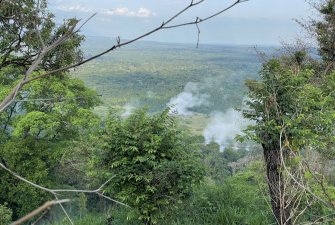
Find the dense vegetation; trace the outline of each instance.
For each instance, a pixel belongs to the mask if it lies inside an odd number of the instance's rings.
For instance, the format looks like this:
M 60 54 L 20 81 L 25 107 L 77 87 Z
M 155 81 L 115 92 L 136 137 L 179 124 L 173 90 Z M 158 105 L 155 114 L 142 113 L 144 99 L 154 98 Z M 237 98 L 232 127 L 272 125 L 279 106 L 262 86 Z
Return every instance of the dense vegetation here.
M 326 0 L 317 5 L 321 16 L 319 21 L 312 21 L 309 28 L 317 38 L 319 57 L 315 57 L 305 48 L 296 48 L 261 63 L 248 47 L 202 46 L 198 49 L 188 45 L 144 42 L 117 51 L 84 65 L 77 70 L 65 70 L 48 77 L 30 82 L 21 89 L 15 99 L 0 115 L 0 224 L 7 224 L 29 213 L 47 201 L 70 198 L 71 202 L 46 209 L 37 216 L 31 217 L 27 224 L 72 224 L 71 217 L 74 224 L 207 224 L 248 225 L 271 224 L 285 225 L 298 224 L 334 224 L 335 196 L 335 142 L 334 127 L 335 123 L 334 18 L 335 0 Z M 66 32 L 77 21 L 71 18 L 58 27 L 53 21 L 53 16 L 47 9 L 46 1 L 40 1 L 40 11 L 36 12 L 36 1 L 31 0 L 1 1 L 0 16 L 0 95 L 1 102 L 24 77 L 25 73 L 41 53 L 40 46 L 51 44 Z M 225 111 L 233 107 L 240 107 L 245 117 L 254 121 L 238 139 L 258 142 L 248 150 L 244 147 L 222 146 L 213 142 L 205 143 L 205 138 L 200 135 L 209 116 L 215 111 Z M 32 76 L 81 61 L 85 55 L 90 57 L 105 47 L 108 38 L 89 37 L 83 46 L 84 37 L 76 33 L 48 54 L 35 69 Z M 178 118 L 167 106 L 171 99 L 188 88 L 196 97 L 202 96 L 206 103 L 192 107 L 193 114 Z M 131 103 L 137 107 L 146 105 L 129 113 L 122 113 L 121 108 Z M 187 130 L 185 124 L 191 124 Z

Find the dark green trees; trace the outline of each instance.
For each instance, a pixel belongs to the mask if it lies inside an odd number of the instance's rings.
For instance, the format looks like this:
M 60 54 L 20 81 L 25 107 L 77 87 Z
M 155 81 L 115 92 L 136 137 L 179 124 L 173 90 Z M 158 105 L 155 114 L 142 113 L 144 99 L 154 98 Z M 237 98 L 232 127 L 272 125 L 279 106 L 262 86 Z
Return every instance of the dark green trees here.
M 115 176 L 109 187 L 108 191 L 124 202 L 135 208 L 137 212 L 137 218 L 148 224 L 158 223 L 155 217 L 155 212 L 161 208 L 170 204 L 175 204 L 190 193 L 192 186 L 200 181 L 204 174 L 203 168 L 197 155 L 197 151 L 184 135 L 176 128 L 174 120 L 169 116 L 167 111 L 157 115 L 149 116 L 142 110 L 136 112 L 125 120 L 112 116 L 106 126 L 105 134 L 102 136 L 105 143 L 101 155 L 100 164 L 109 176 Z
M 67 70 L 46 79 L 41 79 L 26 85 L 19 91 L 15 101 L 10 104 L 0 115 L 0 162 L 19 174 L 33 182 L 50 187 L 62 185 L 54 179 L 55 171 L 61 167 L 60 160 L 73 140 L 77 138 L 96 118 L 90 109 L 99 102 L 94 92 L 86 88 L 82 81 L 71 78 Z M 74 20 L 67 21 L 58 28 L 52 20 L 53 15 L 46 10 L 46 1 L 39 1 L 41 6 L 37 6 L 37 1 L 30 0 L 12 1 L 6 0 L 0 2 L 0 97 L 2 101 L 8 94 L 23 78 L 26 71 L 40 53 L 43 44 L 49 45 L 62 35 Z M 51 196 L 39 191 L 33 187 L 18 180 L 1 169 L 0 174 L 0 204 L 6 203 L 13 211 L 14 218 L 25 214 L 39 206 Z M 81 35 L 75 34 L 65 42 L 48 53 L 32 75 L 36 77 L 39 73 L 72 64 L 81 60 L 83 54 L 79 49 L 80 43 L 83 39 Z M 40 38 L 37 31 L 37 28 L 40 32 Z

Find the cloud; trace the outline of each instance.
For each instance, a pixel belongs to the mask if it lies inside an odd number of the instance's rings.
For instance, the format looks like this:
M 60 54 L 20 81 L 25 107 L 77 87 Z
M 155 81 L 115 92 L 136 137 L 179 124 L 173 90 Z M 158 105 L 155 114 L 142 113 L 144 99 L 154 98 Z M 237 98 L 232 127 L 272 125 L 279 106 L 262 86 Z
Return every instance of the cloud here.
M 85 12 L 85 13 L 93 11 L 92 10 L 92 8 L 86 7 L 80 4 L 68 5 L 60 4 L 62 5 L 59 5 L 55 7 L 57 10 L 71 12 Z
M 132 17 L 136 17 L 145 18 L 150 17 L 154 15 L 150 10 L 143 7 L 140 8 L 136 11 L 132 11 L 128 9 L 130 8 L 124 7 L 120 7 L 122 8 L 117 8 L 108 10 L 102 13 L 107 16 L 121 16 Z
M 120 7 L 111 9 L 107 9 L 107 10 L 103 8 L 95 7 L 92 5 L 89 6 L 78 3 L 71 2 L 67 2 L 63 0 L 55 0 L 54 5 L 54 9 L 61 11 L 70 12 L 79 12 L 84 13 L 93 12 L 99 12 L 99 14 L 106 16 L 118 16 L 133 17 L 146 18 L 156 15 L 148 9 L 144 7 L 141 7 L 136 10 L 132 11 L 127 7 Z
M 192 108 L 197 107 L 208 105 L 209 94 L 201 94 L 200 92 L 199 83 L 190 82 L 185 85 L 184 90 L 183 92 L 174 97 L 170 99 L 170 102 L 166 105 L 170 107 L 172 112 L 176 111 L 178 115 L 193 115 Z

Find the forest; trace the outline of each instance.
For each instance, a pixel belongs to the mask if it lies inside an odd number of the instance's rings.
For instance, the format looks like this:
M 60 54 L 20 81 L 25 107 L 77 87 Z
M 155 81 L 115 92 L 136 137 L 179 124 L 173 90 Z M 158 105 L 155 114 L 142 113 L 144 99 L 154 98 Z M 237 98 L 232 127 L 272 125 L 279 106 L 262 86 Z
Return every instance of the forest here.
M 2 0 L 0 7 L 0 224 L 109 225 L 154 225 L 222 225 L 311 225 L 316 224 L 335 225 L 335 0 L 316 0 L 310 3 L 317 16 L 299 23 L 312 40 L 313 45 L 303 39 L 277 46 L 216 45 L 198 43 L 201 35 L 198 25 L 236 7 L 245 1 L 239 0 L 207 17 L 184 23 L 172 23 L 178 17 L 207 0 L 191 1 L 178 13 L 147 33 L 139 34 L 139 38 L 123 40 L 119 37 L 85 36 L 79 32 L 94 15 L 86 20 L 69 18 L 57 24 L 46 0 Z M 192 25 L 199 30 L 197 44 L 167 43 L 141 40 L 154 32 Z

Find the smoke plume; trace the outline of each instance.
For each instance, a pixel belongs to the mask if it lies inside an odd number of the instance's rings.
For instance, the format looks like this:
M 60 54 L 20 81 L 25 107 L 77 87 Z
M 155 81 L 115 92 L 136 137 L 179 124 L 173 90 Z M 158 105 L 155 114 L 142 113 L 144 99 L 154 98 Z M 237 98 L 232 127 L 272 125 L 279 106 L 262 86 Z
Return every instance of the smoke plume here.
M 223 150 L 225 146 L 229 145 L 234 144 L 234 139 L 237 134 L 242 134 L 242 130 L 248 125 L 248 121 L 243 118 L 242 114 L 238 112 L 233 109 L 229 109 L 224 113 L 220 112 L 216 112 L 211 114 L 211 119 L 209 123 L 205 129 L 203 133 L 205 139 L 205 143 L 207 144 L 213 141 L 220 145 L 220 149 Z
M 137 107 L 138 104 L 135 102 L 131 102 L 126 104 L 123 106 L 123 114 L 122 112 L 121 117 L 129 117 Z
M 171 98 L 170 102 L 166 105 L 171 108 L 171 111 L 175 112 L 179 115 L 193 115 L 192 108 L 197 107 L 203 106 L 208 104 L 209 95 L 200 93 L 199 83 L 190 82 L 185 85 L 184 90 L 183 92 L 179 94 L 175 97 Z

